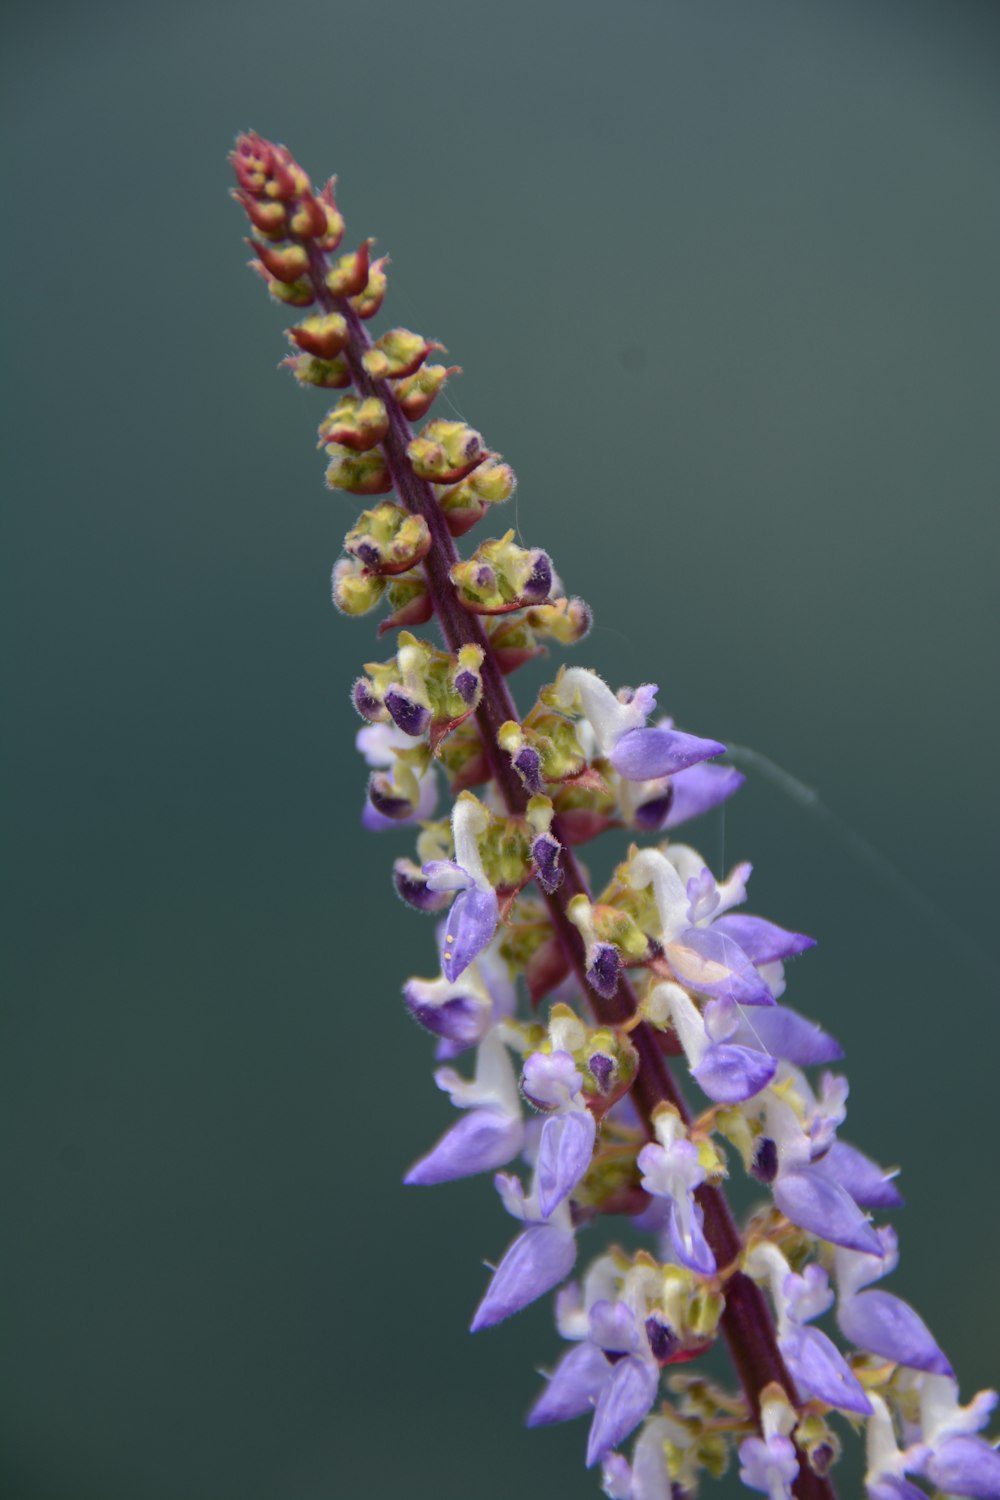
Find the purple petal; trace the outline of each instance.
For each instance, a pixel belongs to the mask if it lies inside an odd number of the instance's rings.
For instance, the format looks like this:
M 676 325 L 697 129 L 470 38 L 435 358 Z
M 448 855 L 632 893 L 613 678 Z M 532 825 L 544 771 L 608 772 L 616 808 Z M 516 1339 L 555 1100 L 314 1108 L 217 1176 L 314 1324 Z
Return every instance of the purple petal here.
M 801 1391 L 839 1409 L 871 1416 L 872 1406 L 863 1389 L 838 1349 L 822 1331 L 814 1328 L 798 1328 L 780 1341 L 780 1348 L 789 1370 Z
M 427 1155 L 412 1166 L 404 1178 L 406 1184 L 428 1185 L 460 1178 L 495 1169 L 508 1163 L 518 1154 L 523 1143 L 523 1123 L 519 1117 L 512 1117 L 497 1109 L 482 1106 L 465 1114 L 438 1142 Z
M 971 1435 L 957 1435 L 945 1440 L 932 1454 L 925 1468 L 926 1477 L 949 1495 L 973 1497 L 977 1500 L 1000 1500 L 1000 1454 L 984 1440 Z
M 464 868 L 452 860 L 433 860 L 425 863 L 421 869 L 430 889 L 436 892 L 452 892 L 466 890 L 474 885 L 472 878 Z
M 471 1327 L 473 1332 L 496 1324 L 517 1312 L 559 1284 L 570 1272 L 577 1257 L 574 1234 L 551 1224 L 531 1225 L 511 1244 L 494 1274 L 488 1289 L 475 1314 Z
M 710 810 L 734 794 L 745 781 L 745 775 L 734 768 L 703 763 L 691 767 L 677 774 L 671 782 L 672 797 L 662 828 L 671 829 Z
M 610 1373 L 612 1367 L 602 1351 L 587 1339 L 572 1349 L 563 1357 L 550 1378 L 546 1387 L 531 1409 L 526 1420 L 529 1427 L 533 1427 L 568 1420 L 593 1411 L 599 1393 Z
M 543 1125 L 536 1164 L 540 1212 L 546 1220 L 585 1174 L 590 1164 L 596 1130 L 594 1118 L 587 1109 L 550 1117 Z
M 397 894 L 407 904 L 417 910 L 427 912 L 439 912 L 447 906 L 452 898 L 452 893 L 448 891 L 434 891 L 430 889 L 423 871 L 409 859 L 401 858 L 394 861 L 393 872 L 393 884 Z
M 404 987 L 403 994 L 405 1003 L 412 1016 L 431 1033 L 452 1043 L 461 1051 L 478 1043 L 492 1022 L 492 1009 L 488 1002 L 474 994 L 453 996 L 439 1003 L 434 1003 L 423 996 L 428 987 L 420 981 L 410 981 Z
M 927 1500 L 926 1492 L 904 1479 L 894 1476 L 883 1476 L 866 1485 L 867 1500 Z
M 458 893 L 445 922 L 445 935 L 442 956 L 442 966 L 445 977 L 453 983 L 476 957 L 492 940 L 499 918 L 497 894 L 491 889 L 481 890 L 476 886 Z
M 903 1206 L 904 1201 L 894 1183 L 881 1167 L 856 1148 L 838 1138 L 820 1161 L 815 1164 L 817 1168 L 838 1182 L 862 1208 L 890 1208 Z
M 589 1435 L 585 1464 L 590 1467 L 627 1437 L 648 1413 L 656 1398 L 659 1384 L 659 1368 L 654 1364 L 630 1354 L 615 1364 L 600 1393 Z
M 778 1207 L 792 1223 L 834 1244 L 880 1256 L 882 1248 L 876 1232 L 849 1194 L 833 1180 L 807 1166 L 780 1174 L 773 1186 L 774 1199 Z
M 713 925 L 716 931 L 721 931 L 733 939 L 754 964 L 764 964 L 790 958 L 816 945 L 814 939 L 803 934 L 788 931 L 762 918 L 738 913 L 723 914 Z
M 730 1104 L 742 1102 L 754 1096 L 772 1080 L 777 1066 L 776 1059 L 761 1052 L 737 1045 L 722 1043 L 709 1047 L 700 1063 L 692 1069 L 692 1075 L 709 1098 L 717 1102 Z
M 745 1005 L 774 1006 L 774 1000 L 767 986 L 742 950 L 730 939 L 713 928 L 690 928 L 686 929 L 666 947 L 667 960 L 678 979 L 701 993 L 717 997 L 726 997 Z
M 838 1309 L 838 1323 L 845 1337 L 860 1349 L 894 1361 L 907 1367 L 942 1375 L 953 1376 L 952 1367 L 918 1314 L 903 1300 L 881 1290 L 871 1290 L 846 1299 L 842 1297 Z
M 844 1056 L 840 1045 L 818 1026 L 787 1007 L 776 1005 L 766 1010 L 758 1010 L 751 1021 L 744 1017 L 737 1034 L 742 1043 L 759 1045 L 772 1055 L 802 1067 L 835 1061 Z
M 678 1220 L 676 1204 L 671 1200 L 669 1220 L 669 1232 L 671 1244 L 679 1262 L 700 1275 L 713 1275 L 717 1268 L 714 1255 L 705 1238 L 703 1230 L 703 1214 L 700 1206 L 692 1202 L 690 1225 L 690 1246 L 685 1245 Z
M 717 742 L 696 737 L 663 727 L 648 727 L 630 730 L 620 737 L 611 752 L 609 759 L 616 771 L 627 780 L 642 781 L 652 780 L 681 771 L 695 764 L 725 752 L 725 747 Z

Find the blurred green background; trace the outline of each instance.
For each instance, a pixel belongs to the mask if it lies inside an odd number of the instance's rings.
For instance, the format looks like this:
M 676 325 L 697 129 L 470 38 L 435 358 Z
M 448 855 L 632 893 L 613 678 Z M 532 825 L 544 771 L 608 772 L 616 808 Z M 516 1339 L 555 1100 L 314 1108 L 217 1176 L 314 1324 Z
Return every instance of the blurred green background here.
M 387 867 L 410 837 L 363 838 L 357 825 L 363 782 L 346 690 L 373 637 L 330 609 L 327 576 L 357 507 L 324 491 L 314 432 L 325 406 L 275 372 L 284 320 L 249 274 L 224 153 L 248 124 L 289 144 L 316 180 L 336 170 L 350 238 L 373 233 L 393 259 L 384 318 L 441 338 L 468 373 L 449 394 L 521 476 L 509 517 L 594 607 L 597 626 L 577 657 L 617 682 L 659 681 L 662 704 L 691 729 L 755 748 L 813 787 L 843 823 L 816 818 L 757 775 L 729 810 L 691 831 L 710 860 L 755 859 L 751 908 L 818 935 L 820 950 L 794 969 L 788 998 L 842 1038 L 853 1088 L 848 1138 L 904 1170 L 903 1261 L 892 1287 L 916 1302 L 961 1372 L 965 1395 L 997 1376 L 996 983 L 991 959 L 997 827 L 995 650 L 1000 258 L 1000 10 L 971 0 L 458 2 L 9 5 L 4 23 L 8 323 L 5 589 L 9 982 L 2 1012 L 3 1307 L 0 1490 L 6 1500 L 298 1500 L 590 1496 L 580 1425 L 530 1435 L 519 1421 L 558 1345 L 547 1306 L 474 1340 L 465 1331 L 486 1273 L 512 1232 L 487 1181 L 405 1191 L 400 1175 L 450 1119 L 430 1079 L 430 1044 L 402 1014 L 400 982 L 433 966 L 431 928 L 391 899 Z M 854 829 L 900 872 L 895 884 L 860 856 Z

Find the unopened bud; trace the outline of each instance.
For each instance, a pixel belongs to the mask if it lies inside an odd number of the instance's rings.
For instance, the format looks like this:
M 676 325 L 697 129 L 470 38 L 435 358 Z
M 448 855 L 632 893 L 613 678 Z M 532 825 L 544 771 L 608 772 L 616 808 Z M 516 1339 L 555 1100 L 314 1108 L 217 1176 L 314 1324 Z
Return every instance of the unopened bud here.
M 384 268 L 388 262 L 388 257 L 380 257 L 370 265 L 366 287 L 361 293 L 351 299 L 351 306 L 361 319 L 366 320 L 376 315 L 380 309 L 387 289 L 387 279 Z
M 380 699 L 376 697 L 368 680 L 362 677 L 356 680 L 352 689 L 352 700 L 355 708 L 361 717 L 371 723 L 384 722 L 388 716 L 383 704 Z
M 421 335 L 399 327 L 384 333 L 363 356 L 364 366 L 373 379 L 399 379 L 412 375 L 423 363 L 429 353 L 444 346 L 426 339 Z
M 545 832 L 535 839 L 531 852 L 537 881 L 546 894 L 553 894 L 560 886 L 564 877 L 561 866 L 562 846 L 551 833 Z
M 349 341 L 349 331 L 345 318 L 339 313 L 313 315 L 288 330 L 288 336 L 300 349 L 323 360 L 332 360 L 345 349 Z
M 370 778 L 368 786 L 368 799 L 374 809 L 384 817 L 396 821 L 400 821 L 411 817 L 415 810 L 415 803 L 396 786 L 388 773 L 375 771 Z
M 454 897 L 454 893 L 450 891 L 433 891 L 429 888 L 427 879 L 419 866 L 409 859 L 403 858 L 396 860 L 393 867 L 393 884 L 397 894 L 406 904 L 419 911 L 434 913 L 447 909 Z
M 335 408 L 328 413 L 318 429 L 321 442 L 339 444 L 357 452 L 364 452 L 372 448 L 384 438 L 388 429 L 388 416 L 383 402 L 375 397 L 364 398 L 349 396 L 342 399 Z
M 375 495 L 387 493 L 392 489 L 392 480 L 381 451 L 377 449 L 364 453 L 355 453 L 349 449 L 334 447 L 332 459 L 326 471 L 326 482 L 328 487 L 362 495 Z
M 283 283 L 290 284 L 302 278 L 308 270 L 309 263 L 307 252 L 300 246 L 294 244 L 280 249 L 268 243 L 252 240 L 251 244 L 268 274 Z
M 414 567 L 426 556 L 431 544 L 429 528 L 422 517 L 411 514 L 393 502 L 387 501 L 362 514 L 344 539 L 345 550 L 360 560 L 369 570 L 382 575 L 394 575 L 403 573 Z
M 300 384 L 326 389 L 343 389 L 351 385 L 351 376 L 345 360 L 341 358 L 328 359 L 318 358 L 312 355 L 287 356 L 280 364 L 289 369 Z
M 466 477 L 487 455 L 481 435 L 461 422 L 436 419 L 426 425 L 421 434 L 408 445 L 408 454 L 415 473 L 420 477 L 438 483 L 451 483 Z
M 369 269 L 369 252 L 371 241 L 365 240 L 357 251 L 348 253 L 340 258 L 326 276 L 326 287 L 335 297 L 354 297 L 363 292 L 367 284 Z
M 362 569 L 354 559 L 341 559 L 335 564 L 332 575 L 332 600 L 338 610 L 347 616 L 358 617 L 370 611 L 380 602 L 384 589 L 384 583 L 381 578 Z
M 430 709 L 398 685 L 392 685 L 385 694 L 385 706 L 396 725 L 404 733 L 417 739 L 425 734 L 431 723 L 432 716 Z
M 437 394 L 450 376 L 460 373 L 460 368 L 425 364 L 414 373 L 397 381 L 393 387 L 394 395 L 408 421 L 419 421 L 425 416 Z

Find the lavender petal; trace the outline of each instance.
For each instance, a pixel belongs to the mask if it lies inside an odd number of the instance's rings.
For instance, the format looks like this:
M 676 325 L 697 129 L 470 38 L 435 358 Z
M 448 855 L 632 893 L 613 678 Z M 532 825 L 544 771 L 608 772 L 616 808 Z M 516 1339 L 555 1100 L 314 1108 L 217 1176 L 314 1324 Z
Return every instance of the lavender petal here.
M 700 1063 L 690 1071 L 707 1096 L 717 1102 L 729 1104 L 742 1102 L 754 1096 L 770 1083 L 774 1076 L 777 1064 L 776 1059 L 753 1049 L 727 1043 L 721 1043 L 709 1047 Z
M 526 1420 L 528 1426 L 532 1427 L 565 1421 L 592 1412 L 598 1396 L 611 1371 L 612 1367 L 602 1351 L 589 1341 L 585 1341 L 570 1350 L 562 1359 L 549 1379 L 548 1384 L 532 1407 Z
M 860 1207 L 885 1209 L 903 1206 L 904 1200 L 892 1180 L 881 1167 L 853 1146 L 838 1139 L 815 1166 L 843 1186 Z
M 713 925 L 716 931 L 721 931 L 733 939 L 754 964 L 763 964 L 786 959 L 797 955 L 816 945 L 814 939 L 800 933 L 788 931 L 760 917 L 738 913 L 726 913 L 717 919 Z
M 600 1393 L 588 1439 L 586 1465 L 590 1467 L 627 1437 L 648 1413 L 656 1398 L 659 1384 L 659 1370 L 656 1365 L 630 1354 L 615 1364 Z
M 745 1005 L 772 1006 L 774 1001 L 769 989 L 745 954 L 731 939 L 711 928 L 690 927 L 681 932 L 677 939 L 667 945 L 666 955 L 672 970 L 680 981 L 701 993 L 716 997 L 726 997 Z
M 881 1255 L 881 1244 L 874 1229 L 849 1194 L 833 1180 L 810 1168 L 799 1168 L 779 1175 L 773 1186 L 774 1199 L 778 1207 L 792 1223 L 832 1243 L 874 1255 Z
M 827 1335 L 815 1328 L 806 1327 L 797 1329 L 780 1341 L 780 1348 L 789 1370 L 800 1390 L 837 1408 L 867 1416 L 872 1414 L 871 1403 L 842 1355 Z
M 725 752 L 725 746 L 715 741 L 704 739 L 664 727 L 647 727 L 629 730 L 618 739 L 611 752 L 609 758 L 614 769 L 627 780 L 642 781 L 652 780 L 679 772 L 695 764 Z
M 406 1185 L 429 1185 L 473 1175 L 508 1164 L 519 1152 L 523 1143 L 523 1121 L 518 1117 L 513 1117 L 499 1110 L 487 1106 L 475 1109 L 462 1116 L 428 1153 L 410 1168 L 403 1180 Z
M 538 1224 L 531 1226 L 510 1245 L 494 1274 L 486 1293 L 475 1313 L 471 1328 L 473 1332 L 496 1324 L 517 1312 L 558 1285 L 571 1271 L 576 1258 L 575 1238 L 572 1232 L 551 1224 Z
M 745 775 L 732 767 L 715 765 L 704 762 L 678 772 L 671 782 L 672 799 L 661 827 L 671 829 L 716 807 L 735 793 L 745 781 Z
M 860 1349 L 894 1361 L 904 1366 L 936 1374 L 953 1376 L 952 1367 L 918 1314 L 905 1302 L 892 1294 L 876 1289 L 841 1299 L 837 1316 L 840 1328 L 845 1337 Z
M 453 983 L 492 939 L 499 919 L 499 908 L 496 893 L 491 889 L 482 890 L 476 887 L 459 892 L 445 921 L 445 936 L 442 957 L 442 967 L 446 978 Z
M 739 1041 L 746 1045 L 759 1045 L 772 1055 L 802 1067 L 839 1060 L 844 1055 L 841 1046 L 818 1026 L 787 1007 L 777 1005 L 755 1012 L 752 1023 L 744 1017 L 736 1034 Z
M 540 1212 L 546 1220 L 583 1177 L 590 1164 L 596 1132 L 594 1117 L 586 1109 L 549 1117 L 543 1125 L 536 1164 Z
M 931 1482 L 951 1496 L 973 1497 L 977 1500 L 1000 1500 L 1000 1454 L 985 1441 L 975 1436 L 962 1434 L 947 1438 L 934 1450 L 923 1471 Z

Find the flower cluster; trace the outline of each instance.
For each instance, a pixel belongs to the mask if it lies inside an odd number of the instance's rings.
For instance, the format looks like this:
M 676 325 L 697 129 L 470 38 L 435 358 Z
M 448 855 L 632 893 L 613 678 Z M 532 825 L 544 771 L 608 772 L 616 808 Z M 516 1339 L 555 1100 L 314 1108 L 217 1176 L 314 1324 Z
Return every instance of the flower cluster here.
M 297 311 L 287 366 L 300 384 L 339 393 L 319 428 L 331 489 L 380 500 L 349 528 L 332 580 L 334 604 L 349 617 L 384 608 L 378 636 L 397 631 L 390 656 L 366 664 L 353 687 L 358 749 L 370 769 L 362 819 L 370 830 L 415 829 L 415 856 L 395 859 L 394 889 L 411 909 L 435 916 L 435 970 L 403 985 L 405 1008 L 435 1040 L 435 1079 L 459 1117 L 408 1171 L 407 1183 L 428 1185 L 487 1172 L 516 1231 L 486 1285 L 471 1327 L 485 1330 L 555 1289 L 555 1328 L 566 1344 L 527 1417 L 531 1426 L 587 1417 L 586 1457 L 611 1500 L 685 1500 L 734 1462 L 746 1489 L 772 1497 L 830 1497 L 843 1425 L 867 1432 L 867 1500 L 918 1500 L 929 1493 L 1000 1498 L 1000 1455 L 981 1434 L 997 1398 L 987 1391 L 963 1408 L 951 1364 L 916 1311 L 881 1285 L 897 1264 L 896 1233 L 874 1219 L 902 1204 L 893 1177 L 844 1138 L 848 1082 L 827 1068 L 842 1056 L 834 1038 L 784 1004 L 785 966 L 814 945 L 811 938 L 746 912 L 748 863 L 720 878 L 675 831 L 733 795 L 743 777 L 717 760 L 726 748 L 659 715 L 654 684 L 614 690 L 586 667 L 561 668 L 523 716 L 515 707 L 506 678 L 527 660 L 586 635 L 590 610 L 565 592 L 548 552 L 516 543 L 511 530 L 460 557 L 455 544 L 513 493 L 512 469 L 464 422 L 427 416 L 453 368 L 427 362 L 440 345 L 401 327 L 368 336 L 386 291 L 386 262 L 370 258 L 371 241 L 340 254 L 344 228 L 331 183 L 318 193 L 286 149 L 245 134 L 232 156 L 259 270 L 275 299 Z M 591 890 L 576 851 L 610 828 L 650 840 L 630 847 L 603 890 Z M 611 1212 L 630 1222 L 626 1240 L 572 1276 L 586 1227 Z M 721 1338 L 729 1348 L 741 1388 L 727 1391 L 687 1367 Z M 737 1171 L 749 1178 L 759 1203 L 738 1228 L 722 1186 Z M 435 623 L 441 644 L 412 633 Z

